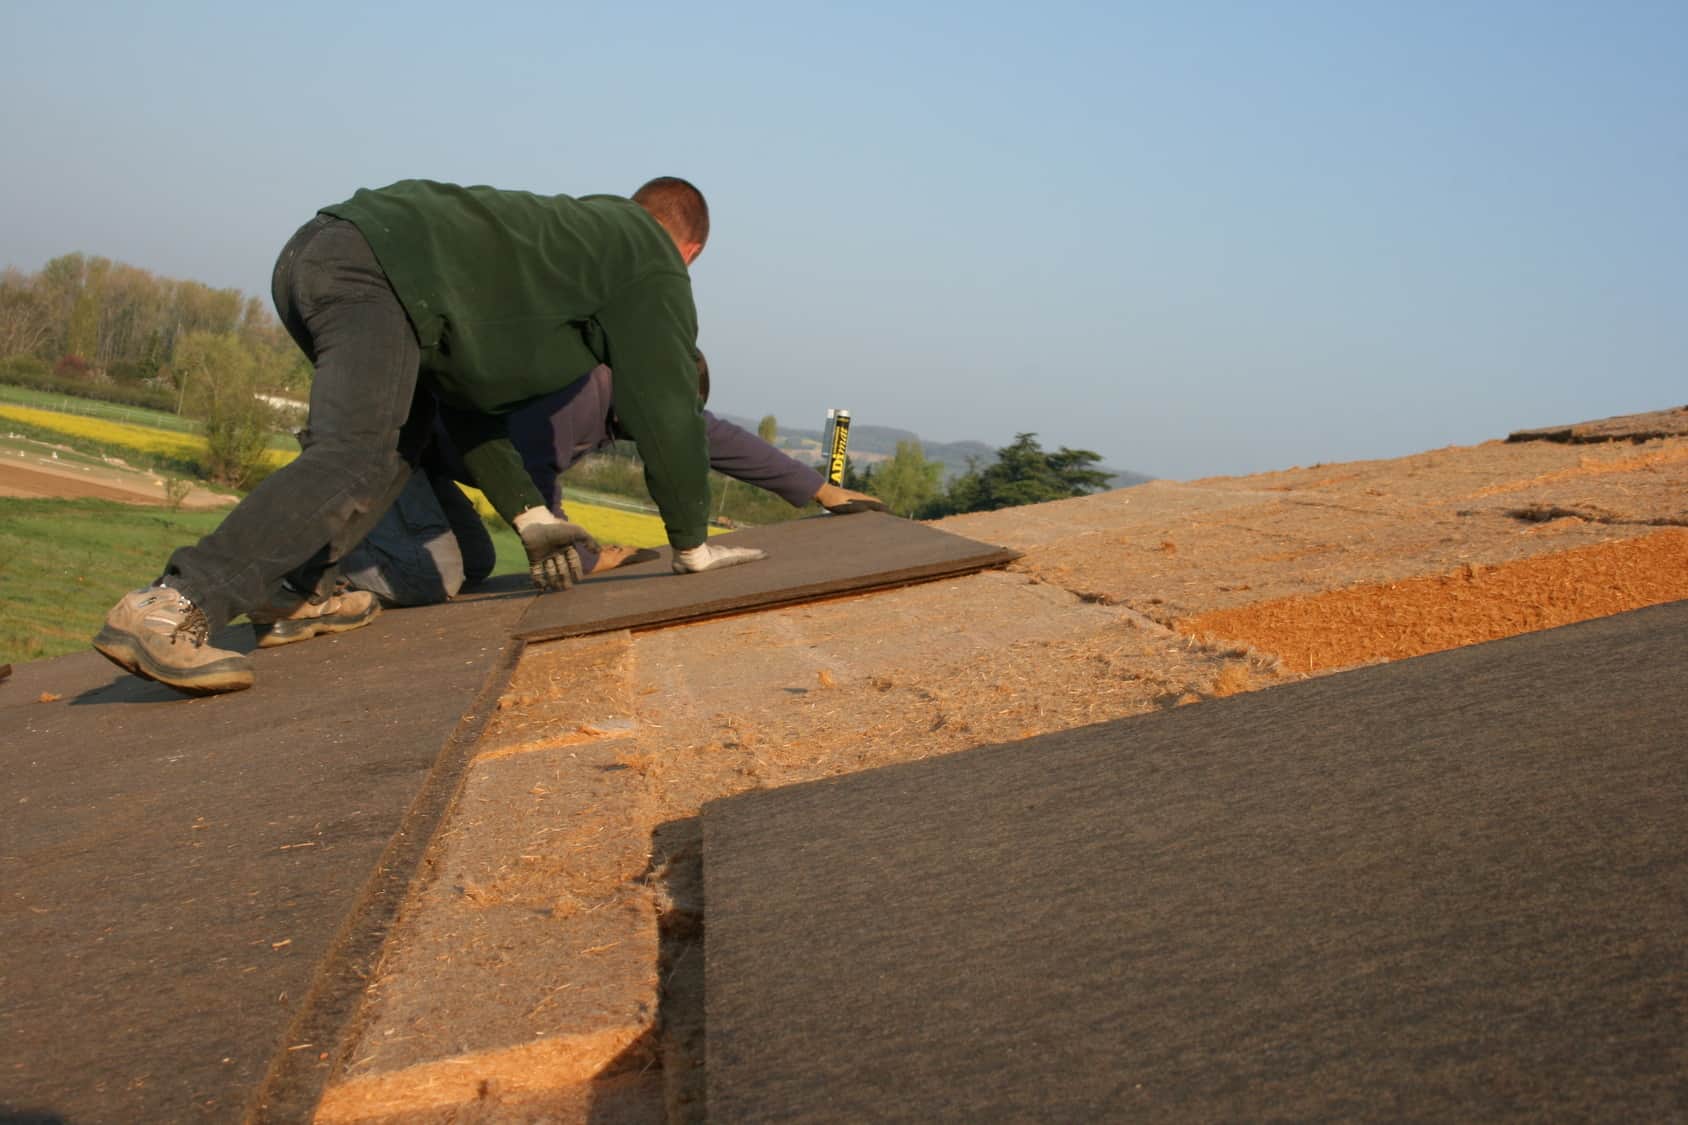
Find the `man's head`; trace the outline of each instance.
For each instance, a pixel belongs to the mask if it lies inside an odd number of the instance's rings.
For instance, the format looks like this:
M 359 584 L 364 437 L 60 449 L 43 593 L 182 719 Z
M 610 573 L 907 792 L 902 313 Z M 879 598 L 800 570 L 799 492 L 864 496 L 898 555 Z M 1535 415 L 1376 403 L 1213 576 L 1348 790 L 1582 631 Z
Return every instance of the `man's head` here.
M 708 238 L 709 220 L 707 203 L 697 188 L 687 181 L 674 177 L 658 177 L 641 186 L 632 196 L 670 235 L 688 267 L 701 252 Z

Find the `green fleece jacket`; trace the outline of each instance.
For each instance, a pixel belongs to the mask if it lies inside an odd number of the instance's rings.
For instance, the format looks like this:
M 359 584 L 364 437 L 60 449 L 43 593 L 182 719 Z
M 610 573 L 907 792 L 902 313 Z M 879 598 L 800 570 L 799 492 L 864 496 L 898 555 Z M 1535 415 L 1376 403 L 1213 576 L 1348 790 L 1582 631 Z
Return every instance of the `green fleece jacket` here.
M 364 191 L 321 211 L 354 223 L 369 242 L 414 328 L 422 350 L 421 373 L 444 402 L 494 420 L 522 401 L 556 390 L 582 376 L 595 360 L 611 365 L 618 418 L 637 444 L 651 494 L 662 513 L 671 545 L 693 547 L 705 540 L 708 508 L 708 453 L 695 364 L 697 321 L 687 268 L 669 235 L 641 206 L 625 198 L 603 195 L 574 198 L 411 180 Z M 542 502 L 501 424 L 493 421 L 460 447 L 495 507 L 507 518 Z

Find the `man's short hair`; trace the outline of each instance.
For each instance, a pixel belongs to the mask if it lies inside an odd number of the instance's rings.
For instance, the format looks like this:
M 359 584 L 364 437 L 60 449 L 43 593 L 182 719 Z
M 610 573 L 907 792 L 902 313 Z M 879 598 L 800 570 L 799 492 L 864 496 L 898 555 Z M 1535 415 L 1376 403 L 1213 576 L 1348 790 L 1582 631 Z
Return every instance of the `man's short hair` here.
M 699 189 L 684 179 L 664 176 L 650 180 L 633 194 L 632 199 L 643 207 L 679 242 L 690 241 L 702 245 L 708 241 L 709 217 L 707 204 Z

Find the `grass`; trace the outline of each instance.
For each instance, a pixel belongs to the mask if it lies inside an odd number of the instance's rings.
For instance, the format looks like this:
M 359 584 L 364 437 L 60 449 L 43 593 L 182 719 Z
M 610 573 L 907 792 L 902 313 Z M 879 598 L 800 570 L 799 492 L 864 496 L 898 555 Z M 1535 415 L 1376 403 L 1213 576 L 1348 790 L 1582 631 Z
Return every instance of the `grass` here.
M 195 542 L 218 525 L 227 513 L 178 511 L 98 500 L 53 500 L 0 498 L 0 663 L 31 661 L 84 650 L 109 609 L 126 592 L 157 579 L 172 550 Z M 524 573 L 528 565 L 515 533 L 501 528 L 493 531 L 499 573 Z
M 174 413 L 72 396 L 11 385 L 0 384 L 0 402 L 22 405 L 69 415 L 80 415 L 187 433 L 197 432 L 198 426 L 194 421 Z
M 218 525 L 227 511 L 193 512 L 93 500 L 45 500 L 0 498 L 0 663 L 41 659 L 83 649 L 121 594 L 155 579 L 174 548 L 195 542 Z M 67 415 L 37 405 L 0 401 L 0 421 L 33 436 L 59 438 L 91 459 L 109 453 L 176 466 L 196 460 L 205 443 L 196 433 L 119 420 L 115 416 Z M 664 546 L 667 537 L 659 515 L 570 500 L 568 514 L 602 542 L 637 547 Z M 489 521 L 497 556 L 496 574 L 524 572 L 528 566 L 518 538 L 499 521 L 479 491 L 465 489 Z M 272 449 L 269 462 L 279 466 L 298 454 Z M 149 413 L 110 404 L 93 404 L 132 415 Z M 33 392 L 4 388 L 11 399 Z M 0 441 L 6 448 L 20 443 Z
M 176 512 L 96 500 L 44 500 L 0 498 L 0 663 L 40 659 L 85 648 L 109 609 L 125 592 L 156 579 L 172 549 L 196 540 L 219 524 L 224 512 Z
M 196 541 L 219 525 L 227 511 L 193 512 L 96 500 L 43 500 L 0 497 L 0 664 L 37 660 L 85 649 L 111 606 L 126 592 L 156 579 L 173 550 Z M 633 546 L 657 546 L 667 541 L 658 518 L 586 505 L 574 505 L 569 512 L 601 540 Z M 501 525 L 490 528 L 497 556 L 495 574 L 524 573 L 527 560 L 515 532 Z

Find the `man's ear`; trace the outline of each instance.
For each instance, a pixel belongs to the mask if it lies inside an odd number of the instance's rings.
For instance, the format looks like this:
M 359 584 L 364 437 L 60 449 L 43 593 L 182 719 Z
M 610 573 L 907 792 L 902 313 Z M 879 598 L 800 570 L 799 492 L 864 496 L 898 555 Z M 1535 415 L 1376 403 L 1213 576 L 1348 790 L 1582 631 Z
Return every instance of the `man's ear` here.
M 703 251 L 703 243 L 694 241 L 682 241 L 677 243 L 677 247 L 685 264 L 689 267 Z

